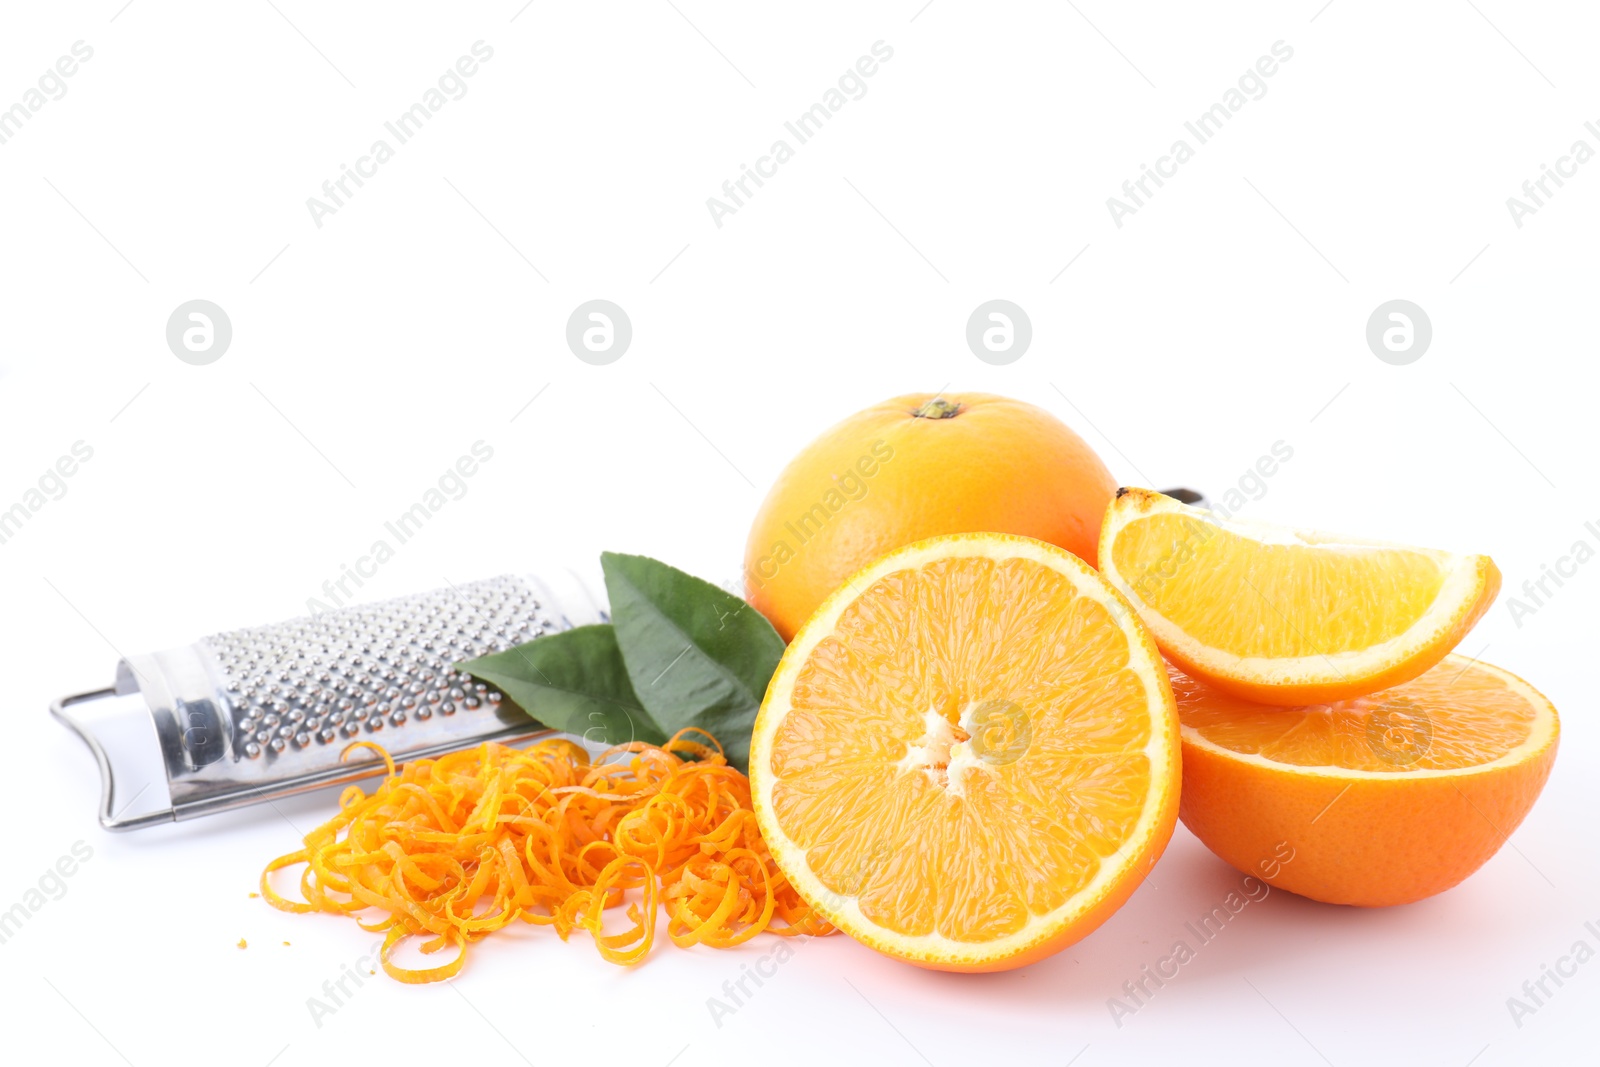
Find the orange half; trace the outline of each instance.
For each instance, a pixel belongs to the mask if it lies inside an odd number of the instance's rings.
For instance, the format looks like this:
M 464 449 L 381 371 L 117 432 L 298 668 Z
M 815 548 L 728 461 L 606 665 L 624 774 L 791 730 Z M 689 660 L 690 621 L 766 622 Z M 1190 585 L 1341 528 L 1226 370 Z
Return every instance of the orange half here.
M 977 533 L 932 538 L 900 549 L 872 563 L 830 596 L 795 636 L 775 673 L 754 728 L 750 764 L 753 805 L 772 855 L 797 890 L 827 921 L 881 952 L 922 966 L 957 971 L 998 970 L 1030 963 L 1083 937 L 1125 901 L 1163 852 L 1175 825 L 1180 769 L 1176 719 L 1165 666 L 1144 627 L 1094 569 L 1058 547 L 1012 535 Z
M 1491 605 L 1500 587 L 1500 572 L 1487 555 L 1463 555 L 1226 518 L 1146 489 L 1119 489 L 1103 525 L 1098 564 L 1109 581 L 1133 603 L 1163 653 L 1187 673 L 1229 692 L 1259 702 L 1292 706 L 1346 699 L 1416 678 L 1451 651 Z
M 1352 700 L 1295 708 L 1250 703 L 1173 671 L 1173 685 L 1182 724 L 1183 764 L 1182 819 L 1194 834 L 1224 860 L 1281 888 L 1330 903 L 1378 906 L 1415 901 L 1455 886 L 1493 856 L 1532 807 L 1553 766 L 1559 734 L 1557 711 L 1541 693 L 1513 674 L 1481 662 L 1452 655 L 1411 682 Z

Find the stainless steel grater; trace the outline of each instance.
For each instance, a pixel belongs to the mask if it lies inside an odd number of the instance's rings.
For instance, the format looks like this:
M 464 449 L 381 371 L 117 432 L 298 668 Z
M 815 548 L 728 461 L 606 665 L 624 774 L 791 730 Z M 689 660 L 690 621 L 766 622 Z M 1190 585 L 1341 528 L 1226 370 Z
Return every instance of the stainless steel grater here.
M 600 603 L 576 574 L 562 572 L 553 576 L 504 576 L 373 604 L 353 606 L 271 625 L 220 633 L 183 648 L 125 658 L 118 665 L 113 687 L 60 698 L 51 705 L 51 714 L 80 735 L 96 758 L 103 781 L 99 820 L 107 830 L 121 831 L 215 813 L 380 774 L 384 765 L 365 749 L 341 763 L 340 752 L 353 740 L 379 742 L 398 761 L 431 756 L 493 740 L 508 743 L 547 733 L 494 688 L 453 670 L 454 663 L 607 617 Z M 69 709 L 137 696 L 153 727 L 168 787 L 169 807 L 124 818 L 117 815 L 113 763 L 98 734 Z

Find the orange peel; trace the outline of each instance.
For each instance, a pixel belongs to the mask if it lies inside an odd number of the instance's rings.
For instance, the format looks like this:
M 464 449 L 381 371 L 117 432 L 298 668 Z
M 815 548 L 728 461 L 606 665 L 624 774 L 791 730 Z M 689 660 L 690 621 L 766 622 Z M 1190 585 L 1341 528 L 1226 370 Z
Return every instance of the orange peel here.
M 731 947 L 764 931 L 780 935 L 832 933 L 834 929 L 803 900 L 776 864 L 761 836 L 746 775 L 727 764 L 720 745 L 706 732 L 687 728 L 661 746 L 635 742 L 613 747 L 594 760 L 573 742 L 555 737 L 521 750 L 493 743 L 397 767 L 382 746 L 358 741 L 344 751 L 366 748 L 381 756 L 389 773 L 370 795 L 354 785 L 340 795 L 338 814 L 305 835 L 302 848 L 268 862 L 260 877 L 260 894 L 271 906 L 292 913 L 324 912 L 352 917 L 367 931 L 383 933 L 382 968 L 397 981 L 416 984 L 446 980 L 461 972 L 469 945 L 516 921 L 552 926 L 564 941 L 576 928 L 590 933 L 603 960 L 633 965 L 647 957 L 655 941 L 658 912 L 665 907 L 667 937 L 679 946 Z M 415 969 L 394 962 L 395 951 L 411 937 L 423 955 L 454 950 L 448 963 Z M 301 865 L 299 901 L 273 888 L 273 873 Z M 606 911 L 624 906 L 630 926 L 610 933 L 604 929 Z

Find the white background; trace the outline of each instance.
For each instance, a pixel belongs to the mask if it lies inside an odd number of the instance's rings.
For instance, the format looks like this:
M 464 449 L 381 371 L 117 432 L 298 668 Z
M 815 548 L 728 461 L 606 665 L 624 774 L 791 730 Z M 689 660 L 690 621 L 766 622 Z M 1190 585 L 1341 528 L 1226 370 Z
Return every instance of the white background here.
M 1512 593 L 1595 531 L 1594 305 L 1600 162 L 1589 164 L 1518 229 L 1505 203 L 1600 118 L 1595 13 L 1580 6 L 1469 2 L 1189 5 L 904 3 L 765 5 L 675 2 L 327 5 L 100 0 L 94 4 L 7 6 L 0 18 L 0 108 L 13 104 L 79 39 L 95 54 L 0 151 L 0 508 L 12 505 L 79 439 L 95 454 L 0 552 L 8 768 L 0 777 L 0 910 L 18 901 L 80 839 L 94 855 L 0 952 L 7 1055 L 85 1063 L 319 1063 L 487 1055 L 497 1062 L 755 1063 L 1206 1062 L 1498 1064 L 1593 1061 L 1600 962 L 1591 962 L 1518 1028 L 1505 1002 L 1598 923 L 1600 758 L 1593 699 L 1596 561 L 1518 626 L 1503 599 L 1461 647 L 1530 678 L 1565 712 L 1561 753 L 1543 798 L 1504 851 L 1457 890 L 1382 912 L 1327 907 L 1279 892 L 1248 909 L 1135 1016 L 1114 1024 L 1106 1002 L 1240 879 L 1180 828 L 1151 881 L 1099 932 L 1042 964 L 968 979 L 913 970 L 839 937 L 804 945 L 738 1014 L 713 1024 L 706 1001 L 777 943 L 765 937 L 737 952 L 658 950 L 633 972 L 530 927 L 482 943 L 452 987 L 405 988 L 379 977 L 318 1028 L 305 1004 L 375 941 L 342 919 L 282 915 L 247 897 L 260 866 L 333 810 L 330 796 L 114 838 L 94 825 L 97 779 L 86 751 L 44 713 L 51 696 L 108 683 L 116 657 L 296 614 L 479 438 L 495 457 L 361 592 L 374 599 L 616 549 L 654 554 L 716 581 L 732 577 L 763 488 L 801 444 L 850 411 L 908 390 L 983 389 L 1033 400 L 1078 428 L 1124 482 L 1224 490 L 1279 439 L 1295 450 L 1250 515 L 1494 555 Z M 1281 39 L 1294 57 L 1139 213 L 1114 226 L 1105 203 Z M 454 100 L 319 229 L 305 204 L 480 39 L 495 52 Z M 881 39 L 895 54 L 836 117 L 719 229 L 704 204 Z M 596 296 L 620 303 L 633 319 L 633 346 L 609 367 L 581 363 L 563 343 L 570 311 Z M 1409 367 L 1380 363 L 1363 340 L 1371 310 L 1394 297 L 1417 301 L 1433 320 L 1433 346 Z M 995 296 L 1028 310 L 1035 340 L 1014 365 L 986 366 L 965 347 L 967 315 Z M 168 314 L 195 297 L 226 308 L 235 337 L 214 365 L 182 364 L 164 343 Z

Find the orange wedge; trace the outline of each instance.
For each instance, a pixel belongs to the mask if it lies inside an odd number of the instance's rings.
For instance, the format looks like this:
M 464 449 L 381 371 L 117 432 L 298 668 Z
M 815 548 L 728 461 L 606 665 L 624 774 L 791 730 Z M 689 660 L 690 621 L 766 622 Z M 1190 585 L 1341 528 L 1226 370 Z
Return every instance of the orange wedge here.
M 1452 655 L 1413 681 L 1366 696 L 1336 703 L 1294 708 L 1252 704 L 1172 671 L 1182 728 L 1183 770 L 1182 818 L 1186 826 L 1223 860 L 1284 889 L 1330 903 L 1379 906 L 1413 902 L 1456 885 L 1492 857 L 1531 808 L 1549 775 L 1560 733 L 1557 712 L 1545 697 L 1508 671 Z
M 800 629 L 776 670 L 754 728 L 750 764 L 753 803 L 764 839 L 792 886 L 832 924 L 881 952 L 928 968 L 962 971 L 998 970 L 1027 964 L 1074 942 L 1099 925 L 1128 898 L 1165 848 L 1175 824 L 1180 770 L 1176 721 L 1165 666 L 1144 628 L 1100 576 L 1074 555 L 1040 541 L 1003 534 L 972 533 L 919 541 L 875 561 L 832 594 Z
M 1290 706 L 1347 699 L 1414 679 L 1446 656 L 1490 606 L 1500 587 L 1500 573 L 1489 556 L 1461 555 L 1225 518 L 1146 489 L 1119 489 L 1103 524 L 1098 563 L 1107 579 L 1131 601 L 1164 654 L 1187 673 L 1214 686 L 1255 701 Z

